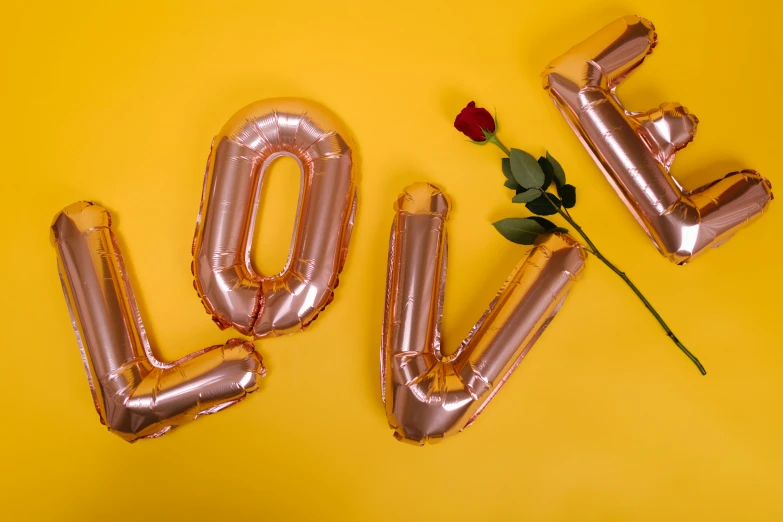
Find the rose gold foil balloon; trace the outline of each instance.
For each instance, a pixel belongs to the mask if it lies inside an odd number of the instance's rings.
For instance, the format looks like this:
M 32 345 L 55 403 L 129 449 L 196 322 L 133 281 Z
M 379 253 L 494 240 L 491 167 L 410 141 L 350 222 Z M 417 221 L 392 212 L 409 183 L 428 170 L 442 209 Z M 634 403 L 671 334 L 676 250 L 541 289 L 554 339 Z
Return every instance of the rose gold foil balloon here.
M 345 260 L 356 207 L 356 168 L 347 135 L 335 118 L 311 102 L 294 99 L 272 99 L 255 103 L 241 110 L 229 120 L 214 141 L 207 169 L 193 249 L 195 286 L 207 310 L 221 328 L 233 327 L 241 333 L 258 337 L 287 334 L 304 329 L 332 299 Z M 255 274 L 249 256 L 260 190 L 264 175 L 271 162 L 281 156 L 293 157 L 299 164 L 302 176 L 298 211 L 288 263 L 280 274 L 265 277 Z
M 752 169 L 731 173 L 720 179 L 691 191 L 684 190 L 668 172 L 675 154 L 693 139 L 698 121 L 685 107 L 675 103 L 664 103 L 660 107 L 641 113 L 626 111 L 616 96 L 615 89 L 651 53 L 657 42 L 653 24 L 641 17 L 629 16 L 612 23 L 550 63 L 543 74 L 545 88 L 617 192 L 664 256 L 677 263 L 684 264 L 707 247 L 720 245 L 742 226 L 761 214 L 772 198 L 771 183 Z
M 586 253 L 569 235 L 557 233 L 541 236 L 532 251 L 516 268 L 482 317 L 453 356 L 442 357 L 440 326 L 446 277 L 447 253 L 446 223 L 450 208 L 449 199 L 436 187 L 425 182 L 408 186 L 395 204 L 396 214 L 392 227 L 389 256 L 386 302 L 381 353 L 382 394 L 389 422 L 397 439 L 418 444 L 456 434 L 473 422 L 520 363 L 558 311 L 577 276 L 583 270 Z
M 251 343 L 232 338 L 223 346 L 215 346 L 200 350 L 172 363 L 162 363 L 153 356 L 116 240 L 112 232 L 110 214 L 104 209 L 91 203 L 80 202 L 71 205 L 56 215 L 51 228 L 51 240 L 56 249 L 61 280 L 96 407 L 102 422 L 113 432 L 128 441 L 160 436 L 177 426 L 235 404 L 257 388 L 257 380 L 265 371 Z

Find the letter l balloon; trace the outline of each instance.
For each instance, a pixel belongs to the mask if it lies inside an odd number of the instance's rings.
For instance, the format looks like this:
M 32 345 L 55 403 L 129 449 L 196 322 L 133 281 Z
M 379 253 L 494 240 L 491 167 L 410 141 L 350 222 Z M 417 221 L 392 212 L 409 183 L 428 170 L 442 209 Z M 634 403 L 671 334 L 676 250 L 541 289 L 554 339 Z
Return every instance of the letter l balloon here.
M 56 250 L 60 277 L 96 408 L 102 421 L 111 431 L 127 441 L 161 436 L 176 427 L 204 415 L 214 413 L 238 402 L 257 389 L 257 380 L 265 372 L 260 359 L 250 342 L 232 339 L 222 346 L 215 346 L 200 350 L 172 363 L 159 362 L 153 355 L 116 239 L 111 229 L 111 217 L 105 209 L 88 202 L 78 202 L 69 206 L 55 216 L 51 229 L 51 240 Z

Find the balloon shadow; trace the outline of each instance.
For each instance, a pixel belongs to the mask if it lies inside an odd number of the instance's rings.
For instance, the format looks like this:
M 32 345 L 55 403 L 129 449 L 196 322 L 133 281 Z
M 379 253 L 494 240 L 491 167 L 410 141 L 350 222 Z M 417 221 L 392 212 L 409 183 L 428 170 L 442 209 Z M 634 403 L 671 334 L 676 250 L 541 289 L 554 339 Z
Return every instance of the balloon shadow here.
M 145 311 L 148 310 L 147 299 L 145 295 L 144 286 L 137 280 L 133 257 L 127 245 L 118 215 L 107 207 L 96 201 L 95 203 L 107 209 L 111 216 L 111 229 L 121 256 L 123 268 L 132 293 L 132 298 L 138 310 L 139 317 L 148 345 L 150 355 L 160 362 L 171 362 L 208 347 L 224 344 L 230 338 L 236 338 L 253 343 L 256 351 L 260 353 L 252 338 L 243 335 L 233 330 L 230 331 L 227 339 L 213 343 L 207 342 L 186 349 L 185 353 L 178 353 L 177 358 L 162 357 L 159 341 L 153 329 L 149 328 L 149 322 Z M 269 370 L 267 356 L 263 356 L 264 367 Z M 205 313 L 202 319 L 206 322 L 210 317 Z M 199 298 L 194 288 L 192 290 L 194 298 Z
M 546 32 L 528 44 L 518 63 L 518 71 L 522 73 L 525 78 L 533 78 L 540 83 L 540 75 L 551 60 L 561 55 L 574 45 L 584 40 L 606 25 L 617 19 L 630 14 L 628 7 L 622 3 L 598 5 L 594 3 L 586 3 L 566 11 L 569 15 L 551 21 Z M 598 19 L 603 21 L 593 25 L 585 25 L 585 19 Z

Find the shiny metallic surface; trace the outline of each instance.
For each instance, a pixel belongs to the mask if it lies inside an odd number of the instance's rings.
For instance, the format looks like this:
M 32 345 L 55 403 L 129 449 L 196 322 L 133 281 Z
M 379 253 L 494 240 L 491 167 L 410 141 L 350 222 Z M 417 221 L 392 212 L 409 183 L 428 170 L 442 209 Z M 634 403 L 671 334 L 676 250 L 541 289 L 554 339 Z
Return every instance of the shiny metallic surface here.
M 78 202 L 69 206 L 55 216 L 51 229 L 51 240 L 56 250 L 61 281 L 97 411 L 103 424 L 111 431 L 127 441 L 161 436 L 173 428 L 207 414 L 214 413 L 238 402 L 257 389 L 259 377 L 264 374 L 264 368 L 251 343 L 232 338 L 224 345 L 205 348 L 171 363 L 159 362 L 152 353 L 116 239 L 111 230 L 111 217 L 105 209 L 88 202 Z
M 222 329 L 232 327 L 243 334 L 260 337 L 293 333 L 304 329 L 330 303 L 345 261 L 356 209 L 357 184 L 353 149 L 346 132 L 336 118 L 312 102 L 296 99 L 271 99 L 255 103 L 242 109 L 229 120 L 214 141 L 207 168 L 193 248 L 194 285 L 208 312 Z M 281 273 L 270 276 L 256 275 L 249 257 L 259 196 L 265 172 L 272 161 L 283 155 L 291 157 L 299 163 L 302 176 L 298 210 L 288 261 Z
M 658 42 L 652 22 L 636 16 L 627 16 L 610 24 L 550 63 L 543 74 L 544 87 L 621 198 L 664 256 L 677 264 L 685 264 L 706 248 L 720 245 L 741 227 L 760 215 L 773 198 L 769 181 L 753 170 L 734 172 L 692 191 L 684 190 L 669 172 L 675 154 L 693 140 L 699 120 L 677 103 L 664 103 L 652 110 L 638 113 L 625 110 L 615 93 L 617 86 L 650 54 Z
M 381 352 L 381 388 L 389 423 L 397 439 L 419 445 L 456 434 L 473 422 L 499 390 L 552 320 L 584 266 L 586 253 L 570 235 L 558 233 L 542 235 L 531 252 L 519 263 L 487 310 L 455 353 L 447 357 L 442 356 L 440 328 L 446 279 L 447 249 L 446 224 L 450 208 L 449 199 L 436 187 L 427 183 L 417 183 L 406 188 L 396 202 L 390 243 L 386 301 Z

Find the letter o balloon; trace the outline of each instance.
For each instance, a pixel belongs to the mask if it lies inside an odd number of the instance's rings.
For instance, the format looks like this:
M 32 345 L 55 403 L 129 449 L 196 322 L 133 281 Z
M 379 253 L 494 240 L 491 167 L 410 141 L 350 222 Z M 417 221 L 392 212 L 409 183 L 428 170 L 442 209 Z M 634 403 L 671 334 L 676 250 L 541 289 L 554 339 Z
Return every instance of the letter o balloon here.
M 338 120 L 313 102 L 292 98 L 263 100 L 245 107 L 230 118 L 213 142 L 205 176 L 202 198 L 193 246 L 193 263 L 194 285 L 207 311 L 221 329 L 231 328 L 257 339 L 265 336 L 290 334 L 305 329 L 330 302 L 346 257 L 356 209 L 357 185 L 353 149 L 346 132 Z M 257 274 L 250 263 L 250 253 L 261 188 L 266 173 L 272 161 L 283 156 L 291 157 L 299 164 L 301 175 L 299 200 L 289 257 L 283 271 L 270 277 Z

